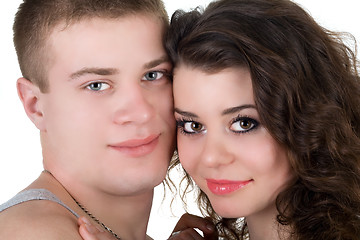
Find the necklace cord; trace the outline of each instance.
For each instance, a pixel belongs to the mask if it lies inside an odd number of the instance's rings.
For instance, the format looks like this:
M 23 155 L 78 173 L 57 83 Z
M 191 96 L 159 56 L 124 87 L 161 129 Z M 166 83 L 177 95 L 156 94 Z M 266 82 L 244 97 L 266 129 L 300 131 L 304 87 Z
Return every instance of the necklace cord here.
M 113 230 L 108 227 L 102 222 L 98 219 L 91 213 L 82 205 L 67 191 L 65 187 L 64 188 L 71 197 L 80 208 L 85 213 L 98 224 L 104 228 L 107 231 L 114 236 L 117 240 L 121 240 L 121 239 Z M 49 171 L 45 169 L 45 170 L 42 171 L 45 173 L 51 174 L 50 175 L 57 180 L 50 171 Z
M 113 230 L 108 227 L 102 222 L 98 219 L 84 207 L 74 198 L 72 197 L 73 199 L 76 203 L 83 211 L 84 212 L 92 219 L 98 224 L 100 225 L 106 230 L 114 236 L 117 240 L 121 240 L 121 239 Z

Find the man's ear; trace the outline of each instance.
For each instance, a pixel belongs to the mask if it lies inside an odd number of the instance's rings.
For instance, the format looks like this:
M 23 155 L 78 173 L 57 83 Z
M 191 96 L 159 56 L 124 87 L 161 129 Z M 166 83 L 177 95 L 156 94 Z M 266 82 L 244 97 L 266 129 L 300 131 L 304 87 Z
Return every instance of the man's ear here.
M 39 130 L 45 130 L 45 126 L 43 113 L 40 98 L 42 95 L 40 90 L 38 86 L 37 86 L 27 79 L 25 78 L 19 78 L 17 81 L 17 88 L 18 94 L 27 115 L 30 119 L 36 126 Z

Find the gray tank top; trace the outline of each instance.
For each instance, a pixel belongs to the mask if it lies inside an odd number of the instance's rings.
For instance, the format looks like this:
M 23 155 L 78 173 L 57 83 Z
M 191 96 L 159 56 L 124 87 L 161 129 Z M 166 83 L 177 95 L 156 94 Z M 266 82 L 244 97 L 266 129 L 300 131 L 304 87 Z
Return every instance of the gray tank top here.
M 19 193 L 12 198 L 8 201 L 1 205 L 0 206 L 0 212 L 1 212 L 13 206 L 20 204 L 24 202 L 35 200 L 48 200 L 57 203 L 62 206 L 66 208 L 69 211 L 78 219 L 79 215 L 71 209 L 52 193 L 49 191 L 45 189 L 30 189 Z

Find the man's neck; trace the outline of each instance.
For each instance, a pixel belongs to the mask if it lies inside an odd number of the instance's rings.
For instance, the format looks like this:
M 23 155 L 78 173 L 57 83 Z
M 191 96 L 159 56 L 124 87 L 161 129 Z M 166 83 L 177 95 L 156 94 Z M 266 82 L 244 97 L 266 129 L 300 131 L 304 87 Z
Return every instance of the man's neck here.
M 146 232 L 152 204 L 153 196 L 153 189 L 148 191 L 130 196 L 124 196 L 106 193 L 102 191 L 98 191 L 81 186 L 78 186 L 75 181 L 68 182 L 62 179 L 61 184 L 55 177 L 48 173 L 43 173 L 44 177 L 48 182 L 52 183 L 50 191 L 56 191 L 53 193 L 60 196 L 61 200 L 80 215 L 87 216 L 87 214 L 76 204 L 75 199 L 81 205 L 97 219 L 119 236 L 123 240 L 131 239 L 138 240 L 146 240 Z
M 147 227 L 151 209 L 153 196 L 153 190 L 148 192 L 134 196 L 108 197 L 93 197 L 90 201 L 88 197 L 86 203 L 87 204 L 86 208 L 100 221 L 108 227 L 122 239 L 127 239 L 146 240 L 146 235 Z M 97 213 L 91 212 L 90 208 L 96 210 Z

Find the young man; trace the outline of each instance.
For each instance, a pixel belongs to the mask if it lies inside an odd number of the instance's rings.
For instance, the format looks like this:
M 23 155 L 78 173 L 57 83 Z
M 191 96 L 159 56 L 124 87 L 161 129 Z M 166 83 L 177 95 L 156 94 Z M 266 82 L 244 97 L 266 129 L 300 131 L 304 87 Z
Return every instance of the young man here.
M 109 0 L 105 1 L 89 0 L 51 0 L 45 1 L 25 0 L 17 13 L 14 26 L 14 40 L 23 77 L 17 81 L 18 92 L 27 115 L 40 131 L 43 154 L 43 163 L 45 171 L 18 196 L 2 206 L 0 217 L 0 239 L 82 239 L 78 233 L 77 216 L 92 216 L 103 227 L 119 239 L 146 239 L 146 229 L 151 207 L 154 187 L 163 181 L 174 149 L 174 125 L 170 74 L 171 66 L 163 46 L 163 36 L 167 28 L 168 20 L 163 4 L 156 0 Z M 45 199 L 51 201 L 27 201 L 36 199 Z

